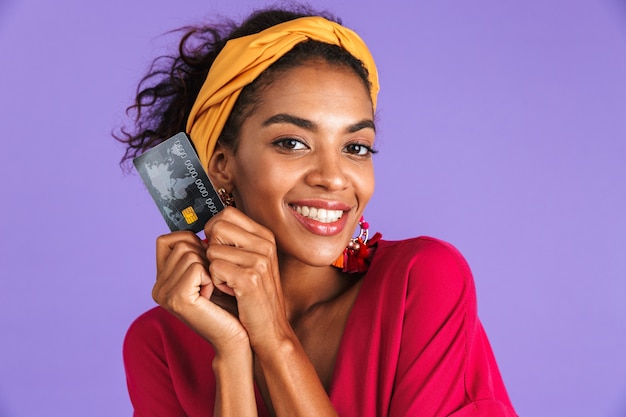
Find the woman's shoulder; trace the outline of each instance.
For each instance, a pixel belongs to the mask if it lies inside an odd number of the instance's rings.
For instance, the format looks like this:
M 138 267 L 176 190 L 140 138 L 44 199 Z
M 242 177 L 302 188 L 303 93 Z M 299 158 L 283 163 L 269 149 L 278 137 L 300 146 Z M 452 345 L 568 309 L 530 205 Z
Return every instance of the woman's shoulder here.
M 471 295 L 475 291 L 471 270 L 465 258 L 455 246 L 443 240 L 427 236 L 421 236 L 413 238 L 393 241 L 381 240 L 374 257 L 371 267 L 371 272 L 378 277 L 379 285 L 385 285 L 402 286 L 406 288 L 419 288 L 419 292 L 432 293 L 438 293 L 447 297 L 464 296 Z
M 124 351 L 126 355 L 140 355 L 147 351 L 164 353 L 168 351 L 183 349 L 192 350 L 205 349 L 208 344 L 179 319 L 161 307 L 157 306 L 145 312 L 136 318 L 128 328 L 124 341 Z
M 203 410 L 212 409 L 213 395 L 195 395 L 199 393 L 210 393 L 215 391 L 213 373 L 211 369 L 214 353 L 212 346 L 176 317 L 161 307 L 155 307 L 138 316 L 130 326 L 126 334 L 123 347 L 123 358 L 129 393 L 136 409 L 146 411 L 148 415 L 203 415 L 201 411 L 190 413 L 185 410 Z
M 141 337 L 150 336 L 155 336 L 164 332 L 180 327 L 183 323 L 160 306 L 156 306 L 139 315 L 131 324 L 127 333 L 127 337 L 137 335 Z
M 381 240 L 375 256 L 380 261 L 391 263 L 398 263 L 408 266 L 422 268 L 435 265 L 434 266 L 441 267 L 447 265 L 455 268 L 464 269 L 469 269 L 466 259 L 456 247 L 450 243 L 443 240 L 428 236 L 421 236 L 412 238 L 392 241 L 386 240 Z
M 125 356 L 133 354 L 141 354 L 141 351 L 145 349 L 153 350 L 163 344 L 163 336 L 168 333 L 167 328 L 177 325 L 170 319 L 171 315 L 166 311 L 160 307 L 155 307 L 138 316 L 131 324 L 126 333 L 124 340 L 124 352 Z

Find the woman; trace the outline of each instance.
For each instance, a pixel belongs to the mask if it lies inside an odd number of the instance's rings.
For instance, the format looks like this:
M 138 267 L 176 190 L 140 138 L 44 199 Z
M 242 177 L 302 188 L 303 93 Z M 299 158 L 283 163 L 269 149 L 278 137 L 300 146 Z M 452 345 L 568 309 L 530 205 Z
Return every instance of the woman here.
M 391 242 L 369 237 L 362 213 L 374 190 L 373 158 L 375 139 L 375 110 L 378 81 L 374 61 L 359 36 L 332 20 L 307 11 L 266 10 L 253 14 L 240 26 L 190 28 L 181 41 L 180 56 L 172 60 L 166 70 L 155 69 L 143 81 L 136 100 L 137 126 L 133 133 L 124 133 L 128 159 L 183 130 L 188 132 L 211 179 L 230 206 L 206 223 L 204 241 L 191 232 L 174 232 L 157 239 L 157 278 L 152 295 L 160 306 L 137 318 L 127 333 L 124 349 L 128 386 L 136 416 L 309 416 L 313 415 L 396 416 L 515 416 L 487 340 L 476 315 L 476 301 L 471 273 L 461 255 L 450 245 L 429 237 Z M 361 228 L 359 239 L 351 239 L 355 229 Z

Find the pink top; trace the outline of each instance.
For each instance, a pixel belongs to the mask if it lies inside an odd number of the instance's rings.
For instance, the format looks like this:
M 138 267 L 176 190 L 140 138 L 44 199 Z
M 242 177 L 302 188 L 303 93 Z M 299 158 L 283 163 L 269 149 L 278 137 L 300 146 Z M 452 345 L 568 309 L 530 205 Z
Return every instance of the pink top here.
M 477 316 L 475 287 L 469 267 L 458 251 L 446 243 L 427 236 L 398 242 L 381 241 L 363 283 L 347 322 L 339 350 L 329 395 L 339 415 L 364 417 L 385 416 L 496 416 L 515 417 L 489 343 Z M 176 318 L 158 306 L 143 314 L 130 327 L 123 347 L 129 393 L 137 416 L 211 416 L 215 398 L 215 382 L 212 367 L 213 352 L 210 345 Z M 260 416 L 268 416 L 267 411 L 257 392 L 257 401 Z

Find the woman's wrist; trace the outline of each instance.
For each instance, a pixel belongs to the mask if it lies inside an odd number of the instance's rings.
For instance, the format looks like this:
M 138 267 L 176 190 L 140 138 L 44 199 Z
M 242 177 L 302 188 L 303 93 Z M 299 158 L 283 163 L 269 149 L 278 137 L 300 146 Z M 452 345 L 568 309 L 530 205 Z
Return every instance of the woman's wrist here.
M 212 368 L 215 376 L 216 386 L 216 399 L 214 413 L 215 417 L 222 417 L 235 416 L 240 417 L 257 416 L 256 402 L 254 388 L 253 354 L 249 345 L 246 347 L 236 347 L 216 354 L 212 363 Z
M 252 349 L 249 344 L 232 344 L 228 346 L 224 346 L 219 349 L 215 348 L 215 355 L 213 361 L 213 368 L 214 372 L 221 369 L 225 366 L 229 366 L 233 364 L 237 364 L 252 363 L 253 357 Z
M 293 329 L 286 320 L 278 321 L 269 326 L 262 334 L 249 333 L 250 344 L 253 351 L 257 358 L 275 357 L 279 357 L 290 354 L 300 346 L 300 342 Z
M 300 343 L 297 339 L 293 339 L 287 336 L 270 341 L 265 341 L 265 343 L 253 346 L 253 350 L 257 360 L 263 363 L 269 364 L 276 361 L 280 363 L 282 359 L 290 357 L 300 348 Z
M 270 345 L 266 345 L 260 353 L 255 346 L 255 359 L 254 360 L 259 366 L 267 386 L 276 415 L 295 416 L 308 416 L 312 415 L 327 416 L 336 416 L 336 413 L 314 367 L 297 338 L 295 340 L 287 337 Z

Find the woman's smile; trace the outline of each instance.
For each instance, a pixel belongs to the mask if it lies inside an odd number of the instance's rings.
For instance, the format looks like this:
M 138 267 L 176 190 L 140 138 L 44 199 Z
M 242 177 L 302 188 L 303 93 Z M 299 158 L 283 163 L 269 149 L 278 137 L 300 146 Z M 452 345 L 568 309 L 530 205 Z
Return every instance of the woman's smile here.
M 335 202 L 309 201 L 311 202 L 302 202 L 288 204 L 296 219 L 310 232 L 323 236 L 331 236 L 339 234 L 343 231 L 346 226 L 348 216 L 344 217 L 344 213 L 349 213 L 350 207 L 343 203 Z

